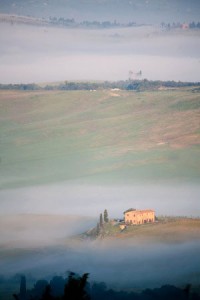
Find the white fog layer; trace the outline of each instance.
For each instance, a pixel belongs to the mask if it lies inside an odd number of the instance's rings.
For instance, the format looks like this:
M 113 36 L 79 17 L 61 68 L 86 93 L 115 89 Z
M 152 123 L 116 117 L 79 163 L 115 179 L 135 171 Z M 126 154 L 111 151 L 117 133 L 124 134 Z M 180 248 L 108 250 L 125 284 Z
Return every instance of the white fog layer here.
M 0 49 L 0 83 L 17 83 L 44 82 L 68 80 L 124 80 L 128 79 L 130 69 L 135 74 L 141 70 L 143 78 L 154 80 L 199 81 L 200 75 L 200 60 L 199 56 L 200 38 L 198 31 L 188 32 L 180 29 L 177 33 L 163 32 L 160 27 L 150 26 L 145 26 L 133 28 L 119 28 L 99 30 L 93 29 L 75 29 L 43 27 L 36 27 L 19 25 L 1 24 L 0 39 L 1 48 Z
M 200 208 L 199 196 L 200 192 L 200 187 L 196 184 L 165 185 L 147 185 L 149 184 L 130 186 L 96 186 L 78 185 L 66 183 L 66 184 L 56 184 L 48 186 L 41 186 L 29 187 L 0 191 L 1 205 L 0 214 L 19 214 L 23 213 L 44 214 L 60 214 L 64 215 L 71 214 L 94 217 L 98 220 L 99 213 L 107 208 L 111 217 L 118 218 L 123 218 L 123 212 L 127 209 L 131 207 L 138 209 L 154 208 L 157 215 L 192 216 L 199 216 Z
M 55 274 L 59 275 L 66 274 L 66 271 L 72 270 L 80 274 L 84 272 L 90 273 L 90 280 L 100 282 L 104 281 L 110 287 L 117 289 L 151 288 L 158 287 L 167 283 L 170 284 L 183 286 L 190 281 L 197 285 L 199 281 L 199 270 L 200 258 L 199 260 L 200 242 L 194 242 L 170 245 L 164 244 L 146 245 L 136 244 L 133 242 L 126 243 L 126 247 L 122 242 L 111 243 L 104 244 L 97 242 L 87 242 L 80 247 L 76 244 L 62 248 L 43 249 L 42 251 L 34 251 L 24 252 L 24 256 L 17 259 L 8 259 L 0 262 L 1 272 L 7 275 L 13 274 L 13 272 L 17 272 L 27 274 L 31 274 L 40 278 L 44 276 Z
M 170 284 L 179 288 L 187 299 L 199 299 L 200 295 L 200 168 L 200 0 L 0 0 L 0 208 L 0 299 L 28 299 L 30 295 L 24 295 L 16 279 L 25 274 L 28 286 L 43 278 L 49 279 L 56 275 L 66 277 L 69 271 L 79 274 L 89 273 L 90 282 L 106 283 L 107 287 L 120 291 L 137 292 Z M 49 296 L 47 287 L 43 296 L 35 299 L 45 299 Z M 151 82 L 151 80 L 172 81 L 176 82 Z M 193 291 L 199 292 L 199 297 L 192 296 Z M 149 299 L 153 297 L 148 290 Z M 87 81 L 84 85 L 78 81 Z M 40 86 L 24 84 L 34 83 Z

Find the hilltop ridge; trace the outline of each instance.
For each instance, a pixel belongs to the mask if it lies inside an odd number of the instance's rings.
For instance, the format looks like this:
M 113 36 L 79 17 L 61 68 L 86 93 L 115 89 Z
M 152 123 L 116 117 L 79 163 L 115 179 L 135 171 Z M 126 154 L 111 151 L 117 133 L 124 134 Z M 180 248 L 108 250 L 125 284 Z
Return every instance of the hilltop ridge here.
M 126 240 L 126 243 L 152 244 L 163 243 L 180 243 L 196 241 L 200 241 L 200 218 L 174 217 L 157 217 L 156 222 L 139 225 L 131 225 L 122 230 L 119 223 L 111 220 L 109 223 L 105 223 L 100 233 L 96 236 L 96 228 L 91 229 L 78 236 L 83 239 L 88 238 L 107 241 L 108 243 L 113 241 L 122 241 Z

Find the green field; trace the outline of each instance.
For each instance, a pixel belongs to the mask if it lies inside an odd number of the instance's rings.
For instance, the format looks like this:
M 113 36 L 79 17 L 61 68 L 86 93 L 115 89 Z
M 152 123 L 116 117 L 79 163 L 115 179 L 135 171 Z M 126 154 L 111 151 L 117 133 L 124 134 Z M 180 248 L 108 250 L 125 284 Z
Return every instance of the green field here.
M 103 90 L 91 91 L 0 91 L 0 188 L 6 188 L 71 180 L 71 181 L 93 183 L 131 183 L 137 181 L 166 181 L 171 180 L 176 181 L 200 181 L 200 96 L 198 92 L 194 93 L 192 88 L 181 88 L 183 89 L 149 91 L 143 92 Z

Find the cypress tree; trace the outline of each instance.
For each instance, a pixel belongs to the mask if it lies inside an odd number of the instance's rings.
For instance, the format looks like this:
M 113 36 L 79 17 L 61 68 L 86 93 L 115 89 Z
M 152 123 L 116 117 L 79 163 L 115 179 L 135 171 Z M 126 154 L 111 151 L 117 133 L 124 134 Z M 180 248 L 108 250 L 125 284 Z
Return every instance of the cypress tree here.
M 106 208 L 104 211 L 104 222 L 107 223 L 109 222 L 108 213 Z
M 103 217 L 101 212 L 100 217 L 100 223 L 99 221 L 100 228 L 103 228 Z

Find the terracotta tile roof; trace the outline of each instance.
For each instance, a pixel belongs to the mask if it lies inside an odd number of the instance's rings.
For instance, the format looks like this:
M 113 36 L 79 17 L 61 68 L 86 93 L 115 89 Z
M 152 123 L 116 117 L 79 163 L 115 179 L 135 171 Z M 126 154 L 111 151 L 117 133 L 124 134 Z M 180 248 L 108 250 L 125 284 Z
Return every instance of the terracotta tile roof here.
M 132 209 L 134 210 L 128 210 L 123 213 L 125 214 L 131 212 L 133 212 L 137 214 L 138 213 L 144 213 L 151 212 L 155 212 L 155 211 L 150 209 L 146 210 L 136 210 Z

